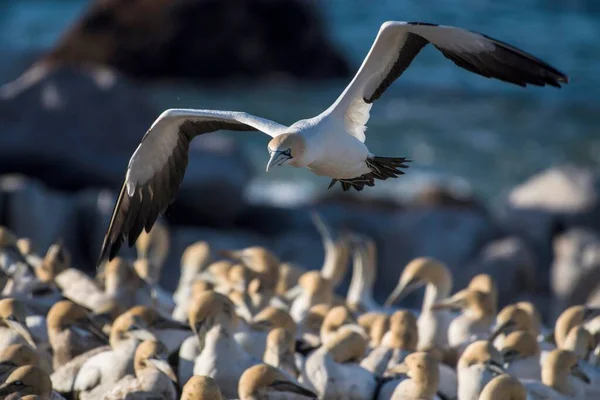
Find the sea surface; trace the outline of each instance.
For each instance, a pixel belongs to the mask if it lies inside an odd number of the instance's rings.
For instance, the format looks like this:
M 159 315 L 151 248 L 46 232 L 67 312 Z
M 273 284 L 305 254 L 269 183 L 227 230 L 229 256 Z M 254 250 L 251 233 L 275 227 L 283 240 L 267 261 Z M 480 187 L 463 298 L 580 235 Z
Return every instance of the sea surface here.
M 330 36 L 357 69 L 367 53 L 381 23 L 387 20 L 421 21 L 455 25 L 481 32 L 531 52 L 569 75 L 571 83 L 562 88 L 523 88 L 483 78 L 460 69 L 432 48 L 426 48 L 403 75 L 373 107 L 367 131 L 367 143 L 373 154 L 384 156 L 407 156 L 414 160 L 408 174 L 400 179 L 381 182 L 362 193 L 374 196 L 408 197 L 423 184 L 435 180 L 462 192 L 471 192 L 495 205 L 501 204 L 511 188 L 528 177 L 552 165 L 572 163 L 600 170 L 600 0 L 413 0 L 312 0 L 320 8 Z M 344 80 L 313 84 L 284 82 L 233 84 L 219 88 L 185 84 L 159 84 L 147 88 L 149 97 L 158 108 L 185 107 L 243 110 L 286 123 L 318 114 L 333 102 L 348 82 Z M 11 80 L 38 55 L 50 47 L 87 5 L 84 0 L 0 0 L 0 84 Z M 283 167 L 265 174 L 267 138 L 259 134 L 225 133 L 238 139 L 257 170 L 257 177 L 247 191 L 250 199 L 285 204 L 301 202 L 323 192 L 330 180 L 313 176 L 309 171 Z

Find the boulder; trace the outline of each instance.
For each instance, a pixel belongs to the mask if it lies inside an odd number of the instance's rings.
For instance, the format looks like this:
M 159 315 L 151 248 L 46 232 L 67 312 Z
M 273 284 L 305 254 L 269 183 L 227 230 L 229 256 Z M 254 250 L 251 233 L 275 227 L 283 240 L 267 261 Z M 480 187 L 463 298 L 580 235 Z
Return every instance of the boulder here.
M 71 191 L 93 187 L 107 187 L 118 193 L 122 184 L 129 159 L 158 113 L 146 103 L 143 92 L 135 85 L 111 70 L 104 68 L 54 68 L 36 67 L 15 81 L 0 87 L 0 124 L 3 133 L 0 137 L 0 174 L 18 172 L 39 179 L 51 187 Z M 248 162 L 233 140 L 216 132 L 196 139 L 192 143 L 186 176 L 175 201 L 166 213 L 178 221 L 188 223 L 205 223 L 217 225 L 230 225 L 243 205 L 242 195 L 247 181 L 251 179 L 253 172 Z
M 54 48 L 42 58 L 42 62 L 109 65 L 126 74 L 144 79 L 169 78 L 183 78 L 210 81 L 235 78 L 273 78 L 312 79 L 348 77 L 350 72 L 346 61 L 328 39 L 322 22 L 314 4 L 300 0 L 237 0 L 225 1 L 203 0 L 95 0 L 63 36 Z
M 600 181 L 597 174 L 589 170 L 570 165 L 564 165 L 546 170 L 532 177 L 512 190 L 508 197 L 508 201 L 501 218 L 504 229 L 510 234 L 518 235 L 532 243 L 536 250 L 540 259 L 541 271 L 545 272 L 549 270 L 552 260 L 552 243 L 554 238 L 570 227 L 579 226 L 591 227 L 596 229 L 600 228 Z
M 556 314 L 571 305 L 584 303 L 598 286 L 598 270 L 600 266 L 600 236 L 597 232 L 584 228 L 572 228 L 556 238 L 554 242 L 554 259 L 551 271 L 551 288 L 556 300 Z

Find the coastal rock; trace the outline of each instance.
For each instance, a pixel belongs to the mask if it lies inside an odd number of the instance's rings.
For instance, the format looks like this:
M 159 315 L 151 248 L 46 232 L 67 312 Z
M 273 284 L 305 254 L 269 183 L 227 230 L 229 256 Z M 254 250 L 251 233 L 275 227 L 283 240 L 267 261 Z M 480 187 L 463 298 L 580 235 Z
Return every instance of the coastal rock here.
M 568 165 L 548 169 L 532 177 L 517 187 L 509 194 L 507 206 L 501 218 L 503 227 L 508 233 L 521 236 L 534 245 L 538 254 L 543 271 L 548 271 L 552 260 L 552 243 L 554 238 L 570 227 L 578 226 L 591 227 L 596 229 L 600 228 L 600 181 L 595 173 L 589 170 Z
M 598 286 L 598 279 L 590 279 L 598 276 L 598 270 L 600 266 L 600 236 L 597 232 L 583 228 L 573 228 L 558 236 L 554 242 L 554 260 L 551 271 L 551 285 L 552 291 L 557 301 L 557 312 L 571 305 L 584 303 Z
M 0 124 L 4 134 L 0 136 L 0 173 L 18 172 L 39 179 L 51 187 L 71 191 L 93 187 L 107 187 L 118 193 L 123 180 L 128 161 L 147 129 L 158 115 L 146 102 L 140 89 L 113 71 L 105 68 L 52 68 L 36 67 L 15 81 L 0 87 Z M 251 179 L 253 173 L 246 159 L 233 141 L 217 132 L 192 141 L 187 172 L 176 199 L 166 214 L 186 223 L 202 222 L 217 225 L 229 225 L 243 206 L 242 194 L 246 183 Z
M 109 65 L 128 75 L 146 79 L 167 78 L 203 79 L 212 82 L 217 79 L 244 78 L 278 78 L 313 79 L 347 77 L 350 71 L 347 63 L 327 38 L 323 24 L 314 5 L 300 0 L 236 0 L 223 2 L 203 0 L 142 0 L 132 1 L 110 0 L 95 0 L 72 27 L 65 33 L 57 45 L 41 61 L 48 62 Z

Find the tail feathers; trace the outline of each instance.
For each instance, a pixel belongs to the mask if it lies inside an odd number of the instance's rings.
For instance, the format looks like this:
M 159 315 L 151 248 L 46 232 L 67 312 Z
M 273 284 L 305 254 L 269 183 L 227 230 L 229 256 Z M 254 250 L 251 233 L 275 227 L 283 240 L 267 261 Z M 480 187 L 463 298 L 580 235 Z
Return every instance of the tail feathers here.
M 374 156 L 367 158 L 366 163 L 371 172 L 355 178 L 349 179 L 334 179 L 329 183 L 328 190 L 338 182 L 341 184 L 343 191 L 347 191 L 353 188 L 358 191 L 362 191 L 365 185 L 371 187 L 375 185 L 375 179 L 384 180 L 391 178 L 395 178 L 406 173 L 398 168 L 406 169 L 410 166 L 404 164 L 412 161 L 407 158 L 395 158 Z

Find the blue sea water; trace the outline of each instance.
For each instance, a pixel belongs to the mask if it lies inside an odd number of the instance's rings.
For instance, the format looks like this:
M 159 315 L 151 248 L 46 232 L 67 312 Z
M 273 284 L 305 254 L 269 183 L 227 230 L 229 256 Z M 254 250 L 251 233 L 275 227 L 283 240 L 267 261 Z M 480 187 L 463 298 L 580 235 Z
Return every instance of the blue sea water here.
M 570 76 L 572 83 L 559 90 L 552 88 L 522 88 L 476 76 L 457 67 L 432 48 L 426 48 L 403 75 L 373 107 L 367 131 L 367 143 L 373 153 L 384 156 L 407 156 L 414 160 L 408 174 L 401 179 L 379 183 L 364 194 L 403 197 L 409 195 L 421 183 L 434 179 L 449 183 L 459 190 L 472 191 L 496 204 L 501 202 L 510 188 L 542 169 L 561 163 L 573 163 L 598 169 L 600 165 L 600 76 L 600 0 L 420 0 L 410 1 L 388 0 L 311 0 L 321 10 L 330 36 L 357 69 L 367 52 L 381 23 L 386 20 L 425 21 L 459 26 L 480 32 L 518 46 L 550 63 Z M 326 84 L 296 84 L 289 82 L 256 85 L 251 83 L 218 88 L 208 88 L 184 84 L 156 85 L 146 89 L 158 108 L 183 107 L 231 109 L 244 110 L 285 123 L 317 114 L 328 106 L 343 89 L 348 81 L 332 81 Z M 14 78 L 34 58 L 52 45 L 63 31 L 85 8 L 86 0 L 0 0 L 0 84 Z M 254 199 L 286 202 L 297 201 L 323 191 L 328 183 L 327 179 L 313 176 L 309 171 L 282 167 L 266 175 L 266 138 L 256 134 L 241 138 L 239 133 L 233 134 L 244 147 L 259 173 L 248 194 Z

